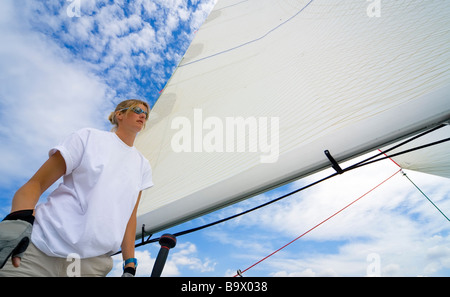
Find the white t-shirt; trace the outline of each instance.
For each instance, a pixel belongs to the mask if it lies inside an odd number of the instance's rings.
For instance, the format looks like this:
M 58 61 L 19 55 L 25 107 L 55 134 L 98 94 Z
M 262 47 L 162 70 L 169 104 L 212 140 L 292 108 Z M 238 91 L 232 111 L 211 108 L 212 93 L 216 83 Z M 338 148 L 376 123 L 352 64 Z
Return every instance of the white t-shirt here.
M 77 253 L 82 259 L 106 254 L 111 255 L 119 250 L 122 242 L 126 227 L 136 203 L 140 191 L 152 186 L 152 172 L 149 162 L 136 148 L 126 145 L 115 133 L 86 128 L 72 134 L 60 144 L 49 151 L 49 156 L 53 155 L 56 151 L 60 152 L 66 163 L 66 172 L 63 178 L 63 182 L 49 196 L 46 203 L 37 205 L 32 235 L 32 241 L 41 251 L 50 256 L 65 257 L 71 253 Z

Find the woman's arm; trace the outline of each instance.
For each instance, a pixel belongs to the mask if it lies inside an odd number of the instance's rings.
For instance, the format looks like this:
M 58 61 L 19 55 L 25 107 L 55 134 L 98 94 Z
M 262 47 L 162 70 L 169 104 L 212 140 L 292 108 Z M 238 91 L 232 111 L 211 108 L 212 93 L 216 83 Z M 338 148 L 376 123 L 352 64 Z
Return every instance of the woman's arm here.
M 34 210 L 37 203 L 41 195 L 55 182 L 65 173 L 66 169 L 65 161 L 59 151 L 58 151 L 47 160 L 30 180 L 19 189 L 14 195 L 12 203 L 11 213 L 23 210 Z M 14 256 L 14 253 L 12 256 L 12 262 L 14 267 L 20 267 L 20 256 Z M 29 246 L 27 242 L 22 252 Z
M 140 192 L 134 209 L 132 214 L 127 225 L 126 229 L 121 248 L 122 248 L 122 256 L 124 261 L 130 258 L 134 258 L 135 256 L 135 239 L 136 233 L 137 217 L 136 219 L 137 214 L 137 210 L 141 196 L 141 192 Z M 135 267 L 134 263 L 129 263 L 124 267 L 131 267 L 135 268 Z
M 50 157 L 41 167 L 31 179 L 16 192 L 13 198 L 11 212 L 17 211 L 19 210 L 34 209 L 41 195 L 66 172 L 66 162 L 58 150 L 57 152 Z

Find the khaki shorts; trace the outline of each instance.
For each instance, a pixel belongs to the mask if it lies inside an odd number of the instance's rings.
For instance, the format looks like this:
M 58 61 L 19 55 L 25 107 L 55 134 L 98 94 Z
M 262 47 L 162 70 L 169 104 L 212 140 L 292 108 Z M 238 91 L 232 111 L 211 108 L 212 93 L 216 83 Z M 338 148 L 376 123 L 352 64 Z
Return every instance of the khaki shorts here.
M 72 258 L 70 254 L 67 258 L 51 257 L 40 251 L 34 244 L 30 243 L 21 260 L 20 265 L 18 268 L 13 267 L 11 258 L 0 271 L 0 277 L 19 277 L 23 276 L 38 277 L 69 277 L 73 276 L 92 277 L 97 277 L 106 276 L 111 270 L 113 266 L 113 262 L 112 257 L 105 255 L 91 258 L 81 259 L 74 254 Z

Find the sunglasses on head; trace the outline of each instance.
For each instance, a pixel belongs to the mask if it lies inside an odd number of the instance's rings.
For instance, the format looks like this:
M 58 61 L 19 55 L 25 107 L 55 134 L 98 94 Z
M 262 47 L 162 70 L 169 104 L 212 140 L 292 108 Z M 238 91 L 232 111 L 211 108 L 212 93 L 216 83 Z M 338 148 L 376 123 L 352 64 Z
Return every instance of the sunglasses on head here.
M 146 117 L 147 120 L 148 118 L 148 112 L 144 111 L 142 108 L 138 107 L 134 107 L 130 109 L 137 114 L 139 114 L 144 113 Z M 118 111 L 124 111 L 129 109 L 131 108 L 125 108 L 120 110 Z

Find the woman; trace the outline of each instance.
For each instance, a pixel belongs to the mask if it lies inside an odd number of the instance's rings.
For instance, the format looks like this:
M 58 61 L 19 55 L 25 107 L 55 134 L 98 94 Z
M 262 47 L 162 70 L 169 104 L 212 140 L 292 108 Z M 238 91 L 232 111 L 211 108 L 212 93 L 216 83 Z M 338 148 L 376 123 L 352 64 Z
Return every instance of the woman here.
M 121 248 L 124 261 L 124 276 L 134 275 L 137 263 L 134 257 L 134 250 L 136 223 L 136 214 L 142 190 L 152 186 L 152 172 L 148 160 L 133 146 L 137 133 L 143 129 L 148 118 L 149 106 L 143 101 L 132 99 L 121 102 L 108 118 L 114 126 L 111 132 L 102 131 L 88 128 L 77 131 L 49 152 L 49 158 L 30 180 L 16 192 L 13 199 L 11 212 L 0 224 L 0 268 L 0 276 L 67 276 L 68 270 L 70 275 L 93 276 L 105 276 L 112 268 L 112 255 Z M 46 203 L 35 207 L 41 194 L 62 176 L 64 181 L 49 196 Z M 78 268 L 69 259 L 80 259 Z M 7 261 L 10 255 L 13 261 Z

